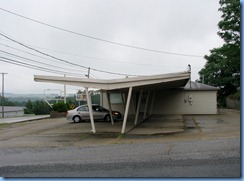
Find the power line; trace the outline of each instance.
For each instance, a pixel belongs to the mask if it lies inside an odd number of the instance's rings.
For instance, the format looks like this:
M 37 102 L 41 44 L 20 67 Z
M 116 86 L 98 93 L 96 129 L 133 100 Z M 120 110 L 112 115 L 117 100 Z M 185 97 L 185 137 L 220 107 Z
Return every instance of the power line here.
M 13 49 L 18 51 L 23 52 L 30 55 L 37 57 L 42 59 L 51 61 L 55 61 L 59 63 L 61 63 L 67 65 L 67 63 L 61 62 L 54 59 L 50 59 L 46 58 L 43 57 L 29 52 L 16 48 L 13 47 L 5 44 L 0 43 L 0 45 L 5 46 L 5 47 Z M 86 69 L 85 70 L 86 72 Z
M 153 52 L 156 53 L 160 53 L 173 55 L 180 56 L 194 57 L 198 58 L 202 58 L 204 57 L 199 55 L 183 54 L 177 53 L 165 51 L 156 50 L 152 49 L 135 46 L 121 43 L 108 40 L 107 40 L 100 38 L 95 37 L 88 35 L 79 33 L 69 30 L 52 25 L 36 20 L 19 14 L 12 12 L 2 8 L 0 8 L 0 10 L 25 19 L 29 20 L 33 22 L 41 24 L 49 27 L 63 31 L 77 35 L 85 37 L 91 39 L 108 43 L 113 44 L 120 46 L 136 49 Z
M 38 70 L 39 70 L 52 73 L 60 74 L 64 75 L 62 74 L 65 74 L 73 76 L 84 76 L 84 74 L 76 74 L 68 72 L 52 69 L 43 67 L 30 64 L 23 62 L 8 58 L 0 56 L 0 61 L 7 63 L 8 63 L 24 67 L 33 69 Z
M 31 50 L 41 54 L 52 58 L 62 62 L 76 66 L 83 68 L 84 68 L 88 69 L 89 67 L 84 66 L 70 62 L 66 60 L 61 59 L 51 55 L 43 52 L 31 47 L 24 44 L 7 36 L 1 33 L 0 34 L 0 35 L 20 45 Z M 100 72 L 105 73 L 116 75 L 129 76 L 139 76 L 137 75 L 128 74 L 118 73 L 108 71 L 100 70 L 101 69 L 89 68 L 92 70 Z
M 76 57 L 92 59 L 96 61 L 104 62 L 108 61 L 112 61 L 114 63 L 127 64 L 143 66 L 158 67 L 162 67 L 167 68 L 171 66 L 166 66 L 151 64 L 140 63 L 126 62 L 113 59 L 109 59 L 94 57 L 82 55 L 80 55 L 64 52 L 56 50 L 44 48 L 43 47 L 39 47 L 31 45 L 28 45 L 32 47 L 37 47 L 37 48 L 46 50 L 67 55 L 72 56 L 76 56 Z M 45 58 L 28 52 L 21 50 L 5 44 L 1 43 L 0 44 L 0 45 L 13 49 L 17 50 L 18 51 L 24 52 L 31 55 L 38 57 L 43 59 L 50 60 L 50 59 Z M 182 68 L 184 66 L 177 66 Z M 175 65 L 174 68 L 176 67 Z
M 10 56 L 12 56 L 20 58 L 28 61 L 33 62 L 44 65 L 51 67 L 54 67 L 54 65 L 49 64 L 34 60 L 21 56 L 11 53 L 1 50 L 0 51 L 1 52 Z M 81 72 L 81 70 L 70 69 L 66 67 L 65 66 L 65 70 L 76 71 L 74 72 L 78 71 Z M 55 65 L 55 68 L 59 68 L 64 69 L 64 67 L 62 67 Z

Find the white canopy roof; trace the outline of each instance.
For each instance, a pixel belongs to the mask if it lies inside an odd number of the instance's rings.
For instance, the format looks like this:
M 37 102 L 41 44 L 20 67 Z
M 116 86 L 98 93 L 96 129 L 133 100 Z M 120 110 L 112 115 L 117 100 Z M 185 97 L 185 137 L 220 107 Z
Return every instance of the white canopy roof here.
M 173 73 L 156 75 L 144 76 L 133 77 L 129 78 L 117 79 L 111 79 L 107 80 L 101 79 L 76 78 L 70 77 L 50 76 L 34 75 L 34 80 L 37 82 L 48 82 L 53 83 L 62 84 L 92 88 L 107 90 L 123 89 L 131 87 L 135 88 L 152 89 L 162 89 L 175 88 L 185 86 L 188 81 L 190 78 L 190 72 L 179 72 L 177 73 Z
M 140 90 L 140 94 L 142 95 L 142 91 L 149 90 L 162 89 L 166 89 L 184 87 L 190 78 L 190 72 L 180 72 L 176 73 L 165 74 L 146 76 L 142 76 L 130 78 L 117 79 L 103 80 L 99 79 L 75 78 L 67 77 L 47 76 L 35 75 L 34 80 L 38 82 L 46 82 L 62 84 L 77 86 L 81 86 L 86 88 L 87 102 L 88 102 L 92 131 L 94 133 L 96 132 L 91 105 L 91 100 L 88 92 L 88 88 L 94 88 L 106 90 L 114 90 L 129 89 L 128 94 L 124 116 L 123 124 L 121 133 L 125 133 L 125 130 L 130 102 L 131 98 L 132 90 Z M 136 125 L 139 112 L 140 103 L 138 103 L 138 108 L 136 112 L 135 124 Z M 110 103 L 109 105 L 110 115 L 111 119 L 111 123 L 114 124 L 112 117 L 112 113 Z M 140 101 L 142 96 L 139 96 Z M 148 96 L 147 100 L 150 97 Z M 107 97 L 108 100 L 108 94 Z

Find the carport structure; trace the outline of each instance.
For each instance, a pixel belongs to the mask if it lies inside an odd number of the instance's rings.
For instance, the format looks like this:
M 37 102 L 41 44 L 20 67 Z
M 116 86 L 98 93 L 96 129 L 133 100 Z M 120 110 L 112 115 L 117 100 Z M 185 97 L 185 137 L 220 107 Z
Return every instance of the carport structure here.
M 147 92 L 146 105 L 144 109 L 144 114 L 143 119 L 146 119 L 146 114 L 148 109 L 149 101 L 151 101 L 151 110 L 153 105 L 155 94 L 154 95 L 155 90 L 162 90 L 175 88 L 184 87 L 189 80 L 191 75 L 190 71 L 184 71 L 186 72 L 181 72 L 165 74 L 145 76 L 141 76 L 128 78 L 118 79 L 112 79 L 108 80 L 96 79 L 78 78 L 68 77 L 48 76 L 34 75 L 34 80 L 37 82 L 47 82 L 51 83 L 64 84 L 68 85 L 85 87 L 90 116 L 92 131 L 94 134 L 96 131 L 92 111 L 92 104 L 90 96 L 88 92 L 89 88 L 101 89 L 106 91 L 107 99 L 109 103 L 109 108 L 111 120 L 111 123 L 114 124 L 112 115 L 111 106 L 108 95 L 108 91 L 128 91 L 128 95 L 125 104 L 125 109 L 122 127 L 121 129 L 121 133 L 125 133 L 126 126 L 128 115 L 129 108 L 131 99 L 132 91 L 139 92 L 139 96 L 137 104 L 135 116 L 135 120 L 134 124 L 136 125 L 138 120 L 140 106 L 141 104 L 141 100 L 143 92 Z

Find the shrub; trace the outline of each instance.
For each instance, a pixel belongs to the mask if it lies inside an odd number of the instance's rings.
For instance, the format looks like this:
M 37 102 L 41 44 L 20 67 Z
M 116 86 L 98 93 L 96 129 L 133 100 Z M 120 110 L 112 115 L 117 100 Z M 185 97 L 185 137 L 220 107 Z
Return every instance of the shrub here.
M 65 103 L 61 102 L 57 103 L 56 102 L 53 106 L 53 110 L 59 112 L 66 112 L 68 109 Z

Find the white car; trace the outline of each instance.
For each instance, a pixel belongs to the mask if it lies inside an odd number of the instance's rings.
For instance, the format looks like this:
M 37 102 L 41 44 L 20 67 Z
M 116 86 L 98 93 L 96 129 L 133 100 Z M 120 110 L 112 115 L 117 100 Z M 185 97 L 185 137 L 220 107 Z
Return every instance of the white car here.
M 83 105 L 71 110 L 69 110 L 66 117 L 67 119 L 68 120 L 73 121 L 76 123 L 87 120 L 90 120 L 90 116 L 89 112 L 88 105 Z M 93 104 L 92 106 L 93 116 L 94 120 L 103 120 L 109 122 L 111 121 L 110 114 L 109 115 L 109 110 L 106 109 L 101 106 Z M 112 111 L 113 119 L 114 120 L 120 120 L 122 117 L 121 113 L 117 111 Z

